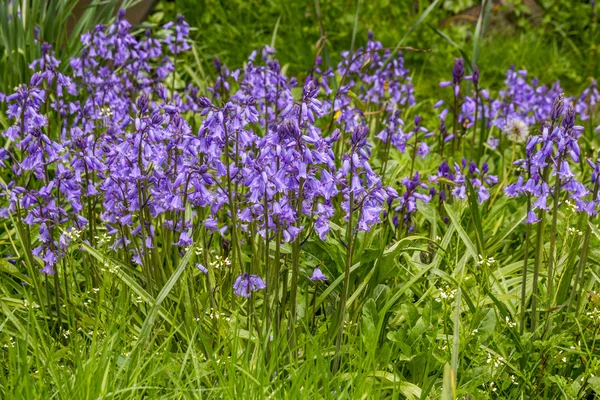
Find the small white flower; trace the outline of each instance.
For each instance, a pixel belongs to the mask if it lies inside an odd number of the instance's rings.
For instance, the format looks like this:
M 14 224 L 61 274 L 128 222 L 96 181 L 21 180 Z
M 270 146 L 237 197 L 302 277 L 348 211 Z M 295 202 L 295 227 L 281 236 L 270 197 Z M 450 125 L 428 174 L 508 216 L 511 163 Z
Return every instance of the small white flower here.
M 569 210 L 569 211 L 573 213 L 573 212 L 577 211 L 577 205 L 570 199 L 569 199 L 565 201 L 565 202 Z
M 107 106 L 103 106 L 100 111 L 100 115 L 103 117 L 111 117 L 113 114 L 112 110 Z
M 487 258 L 480 254 L 479 253 L 479 258 L 477 261 L 477 265 L 481 266 L 485 266 L 489 267 L 496 263 L 496 259 L 495 261 L 494 257 L 487 257 Z
M 505 319 L 506 323 L 509 328 L 512 328 L 516 326 L 516 323 L 512 322 L 508 316 L 506 316 Z

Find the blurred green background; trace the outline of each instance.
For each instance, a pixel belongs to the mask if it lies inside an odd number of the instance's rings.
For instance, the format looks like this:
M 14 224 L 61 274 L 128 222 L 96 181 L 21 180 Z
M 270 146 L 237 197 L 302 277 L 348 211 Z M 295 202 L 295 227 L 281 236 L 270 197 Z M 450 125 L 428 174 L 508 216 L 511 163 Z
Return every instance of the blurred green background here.
M 431 49 L 430 53 L 405 53 L 407 65 L 412 70 L 419 95 L 423 96 L 427 90 L 437 90 L 437 82 L 448 78 L 454 57 L 464 54 L 472 58 L 477 32 L 481 34 L 478 64 L 482 73 L 483 85 L 494 88 L 500 85 L 508 68 L 514 64 L 517 69 L 527 69 L 531 76 L 538 76 L 543 83 L 559 80 L 566 89 L 576 90 L 588 84 L 590 77 L 599 75 L 595 2 L 562 0 L 506 0 L 500 1 L 438 0 L 425 18 L 420 19 L 434 1 L 424 0 L 229 0 L 161 0 L 149 20 L 155 23 L 163 23 L 181 12 L 194 29 L 192 36 L 196 44 L 195 71 L 205 78 L 212 73 L 212 59 L 217 54 L 225 64 L 240 67 L 252 50 L 273 43 L 280 61 L 293 74 L 301 75 L 310 69 L 313 62 L 317 43 L 322 36 L 326 37 L 327 62 L 335 66 L 339 60 L 339 52 L 365 45 L 369 31 L 387 47 L 395 46 L 416 23 L 416 28 L 402 44 L 422 49 Z M 477 22 L 480 16 L 484 17 L 478 31 Z
M 302 77 L 313 65 L 317 43 L 325 37 L 325 65 L 337 66 L 340 52 L 365 45 L 369 31 L 387 47 L 394 47 L 405 37 L 403 45 L 432 50 L 427 53 L 405 52 L 406 63 L 412 72 L 418 95 L 422 98 L 435 97 L 438 82 L 449 78 L 453 58 L 464 55 L 478 64 L 482 74 L 482 86 L 493 89 L 499 87 L 510 65 L 526 70 L 548 83 L 558 79 L 567 91 L 581 90 L 600 70 L 596 44 L 599 40 L 595 1 L 548 0 L 222 0 L 156 0 L 153 9 L 139 31 L 143 31 L 145 25 L 164 24 L 182 13 L 191 26 L 194 49 L 177 62 L 183 65 L 183 80 L 202 86 L 211 80 L 214 73 L 213 58 L 217 56 L 232 69 L 242 66 L 251 51 L 272 43 L 277 51 L 277 56 L 288 73 Z M 0 1 L 0 92 L 9 92 L 18 84 L 28 80 L 30 73 L 28 66 L 39 54 L 39 43 L 34 42 L 34 27 L 40 28 L 40 37 L 52 43 L 63 63 L 80 50 L 79 34 L 102 22 L 106 23 L 119 7 L 133 5 L 137 0 L 91 0 L 70 35 L 65 28 L 80 0 L 47 1 L 43 0 Z

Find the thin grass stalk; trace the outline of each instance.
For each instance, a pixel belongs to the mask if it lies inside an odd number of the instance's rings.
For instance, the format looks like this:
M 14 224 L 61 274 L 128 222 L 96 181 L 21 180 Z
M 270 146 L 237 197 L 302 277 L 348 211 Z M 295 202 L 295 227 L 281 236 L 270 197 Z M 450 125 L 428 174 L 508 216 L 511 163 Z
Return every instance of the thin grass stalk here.
M 570 312 L 574 301 L 575 296 L 583 287 L 583 277 L 587 262 L 589 246 L 591 237 L 591 230 L 590 223 L 593 219 L 588 217 L 586 220 L 586 229 L 582 246 L 580 259 L 578 265 L 573 289 L 570 294 L 567 306 L 567 312 Z M 593 195 L 593 199 L 596 199 L 599 189 L 598 178 L 596 178 L 596 182 L 594 186 Z M 581 302 L 582 295 L 580 295 L 575 310 L 575 318 L 577 318 Z
M 283 278 L 282 292 L 281 297 L 281 313 L 280 317 L 282 318 L 286 315 L 287 305 L 289 298 L 288 294 L 289 276 L 289 268 L 287 267 L 288 257 L 284 255 L 284 259 L 283 263 L 284 269 L 282 274 Z
M 462 283 L 462 278 L 464 275 L 464 267 L 461 275 L 461 279 L 457 289 L 455 301 L 453 333 L 452 348 L 451 362 L 451 366 L 453 373 L 453 387 L 454 387 L 456 380 L 458 369 L 459 350 L 460 340 L 460 315 L 461 297 L 462 293 L 460 284 Z
M 21 220 L 21 209 L 18 201 L 15 205 L 16 209 L 16 213 L 17 220 L 15 225 L 17 230 L 20 241 L 23 247 L 24 255 L 26 262 L 27 271 L 33 282 L 33 286 L 36 292 L 41 311 L 45 315 L 49 315 L 46 310 L 46 306 L 43 300 L 44 299 L 40 288 L 41 284 L 38 276 L 38 272 L 34 268 L 35 262 L 31 248 L 29 227 Z M 47 304 L 49 307 L 49 297 L 47 297 Z
M 387 167 L 388 162 L 391 148 L 391 135 L 388 135 L 387 140 L 387 141 L 384 146 L 384 157 L 381 168 L 380 173 L 382 177 L 382 180 L 385 179 Z

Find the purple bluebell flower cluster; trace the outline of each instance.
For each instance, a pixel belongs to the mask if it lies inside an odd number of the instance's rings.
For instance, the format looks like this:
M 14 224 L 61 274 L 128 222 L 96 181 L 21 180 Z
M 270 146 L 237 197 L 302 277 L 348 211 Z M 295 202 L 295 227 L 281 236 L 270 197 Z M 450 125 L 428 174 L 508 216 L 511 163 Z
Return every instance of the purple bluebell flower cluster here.
M 71 231 L 84 231 L 84 240 L 93 245 L 99 231 L 105 231 L 111 239 L 110 249 L 146 269 L 165 253 L 198 245 L 199 235 L 231 236 L 240 231 L 249 237 L 256 232 L 269 241 L 279 236 L 282 242 L 294 242 L 309 225 L 325 241 L 338 203 L 346 212 L 359 214 L 356 230 L 368 230 L 378 221 L 389 192 L 370 166 L 371 146 L 367 141 L 368 130 L 358 111 L 338 123 L 342 129 L 352 126 L 349 152 L 338 162 L 333 148 L 343 137 L 338 128 L 327 134 L 319 122 L 341 108 L 328 98 L 333 71 L 315 68 L 302 87 L 302 95 L 297 100 L 292 92 L 299 82 L 282 74 L 272 48 L 264 48 L 260 62 L 253 52 L 245 69 L 230 71 L 215 59 L 218 75 L 211 100 L 191 86 L 179 91 L 165 82 L 174 72 L 176 55 L 189 49 L 187 23 L 181 18 L 162 27 L 170 34 L 159 40 L 149 31 L 135 37 L 121 10 L 114 24 L 98 27 L 81 37 L 83 48 L 79 56 L 70 60 L 66 75 L 59 72 L 60 65 L 49 46 L 42 43 L 42 57 L 30 66 L 36 72 L 30 82 L 6 97 L 7 115 L 14 123 L 3 134 L 12 144 L 0 154 L 3 168 L 10 170 L 13 179 L 2 189 L 6 204 L 0 211 L 4 218 L 16 215 L 39 233 L 34 255 L 43 261 L 43 272 L 51 274 L 71 239 Z M 369 88 L 360 96 L 374 101 L 390 95 L 398 103 L 411 105 L 414 101 L 401 55 L 387 65 L 384 80 L 373 70 L 367 80 Z M 367 54 L 381 66 L 383 62 L 379 44 L 370 41 Z M 199 269 L 206 273 L 205 264 L 197 263 Z M 240 293 L 247 292 L 238 281 Z M 244 238 L 232 236 L 236 243 Z
M 527 222 L 532 223 L 539 221 L 535 214 L 535 209 L 550 210 L 549 197 L 561 196 L 555 190 L 564 191 L 575 202 L 581 211 L 586 211 L 591 214 L 590 204 L 585 200 L 590 191 L 577 178 L 572 169 L 580 162 L 581 155 L 578 140 L 584 128 L 575 125 L 576 112 L 572 105 L 568 106 L 565 111 L 565 97 L 561 94 L 555 98 L 549 114 L 550 119 L 543 124 L 539 135 L 531 136 L 526 145 L 526 158 L 515 162 L 524 170 L 528 171 L 527 178 L 520 176 L 516 182 L 506 186 L 505 194 L 511 197 L 526 195 L 533 199 L 532 208 L 528 213 Z M 551 176 L 555 176 L 555 186 L 549 182 Z
M 483 162 L 480 169 L 474 161 L 468 162 L 464 157 L 460 163 L 454 163 L 453 168 L 444 160 L 437 170 L 437 173 L 430 176 L 430 181 L 440 184 L 439 195 L 440 202 L 446 201 L 450 194 L 454 199 L 462 200 L 467 197 L 467 179 L 471 184 L 476 194 L 478 203 L 481 204 L 490 198 L 489 189 L 498 183 L 498 176 L 489 174 L 489 168 L 487 162 Z
M 453 87 L 454 107 L 441 109 L 435 129 L 418 115 L 411 115 L 416 96 L 401 52 L 385 48 L 370 35 L 366 47 L 344 53 L 336 69 L 324 67 L 320 56 L 303 82 L 285 75 L 270 46 L 251 54 L 244 68 L 231 70 L 215 58 L 215 83 L 204 93 L 192 85 L 182 87 L 176 78 L 177 55 L 190 50 L 189 27 L 182 17 L 163 26 L 159 37 L 151 29 L 135 36 L 122 11 L 110 26 L 101 25 L 81 36 L 82 52 L 62 66 L 48 44 L 40 43 L 42 57 L 31 64 L 32 79 L 2 98 L 11 124 L 3 133 L 8 143 L 0 152 L 0 166 L 9 178 L 1 188 L 1 218 L 13 218 L 34 233 L 32 251 L 44 274 L 53 274 L 74 240 L 83 240 L 92 246 L 105 233 L 115 257 L 149 274 L 147 280 L 159 276 L 156 265 L 170 265 L 193 247 L 198 249 L 193 264 L 205 275 L 220 256 L 237 295 L 245 297 L 267 287 L 260 275 L 272 286 L 262 261 L 244 259 L 241 249 L 267 248 L 293 243 L 296 249 L 312 235 L 322 241 L 338 238 L 329 231 L 346 223 L 351 235 L 371 231 L 385 216 L 408 233 L 418 227 L 418 203 L 457 201 L 467 198 L 469 182 L 480 205 L 490 199 L 490 188 L 498 184 L 498 166 L 479 156 L 468 161 L 457 145 L 444 157 L 443 144 L 475 133 L 477 118 L 501 138 L 482 137 L 494 149 L 507 138 L 517 146 L 525 142 L 525 158 L 516 162 L 526 173 L 505 188 L 506 196 L 529 195 L 533 200 L 528 222 L 537 222 L 536 210 L 549 208 L 547 199 L 554 194 L 548 179 L 554 178 L 582 212 L 595 213 L 597 201 L 575 175 L 582 153 L 578 145 L 582 130 L 574 121 L 592 119 L 599 96 L 594 82 L 576 99 L 563 98 L 558 84 L 548 87 L 527 79 L 526 71 L 508 70 L 505 89 L 495 98 L 480 86 L 480 71 L 457 58 L 452 69 L 452 80 L 440 85 Z M 327 280 L 319 268 L 315 267 L 310 280 Z M 422 165 L 438 165 L 436 171 L 421 169 Z M 450 130 L 446 122 L 450 112 L 454 116 Z M 444 101 L 438 101 L 433 109 L 444 107 Z M 387 168 L 393 159 L 395 171 Z

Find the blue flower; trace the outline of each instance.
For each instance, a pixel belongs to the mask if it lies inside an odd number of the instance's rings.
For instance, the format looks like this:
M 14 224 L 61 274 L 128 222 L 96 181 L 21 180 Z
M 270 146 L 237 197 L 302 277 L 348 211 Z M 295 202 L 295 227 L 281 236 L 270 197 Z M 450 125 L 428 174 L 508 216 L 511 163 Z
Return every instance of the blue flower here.
M 328 279 L 317 266 L 315 268 L 311 277 L 308 278 L 309 280 L 314 281 L 327 281 Z
M 233 285 L 234 291 L 235 294 L 244 297 L 249 298 L 252 292 L 253 292 L 267 288 L 264 282 L 258 275 L 252 275 L 245 273 L 237 277 L 237 278 Z

